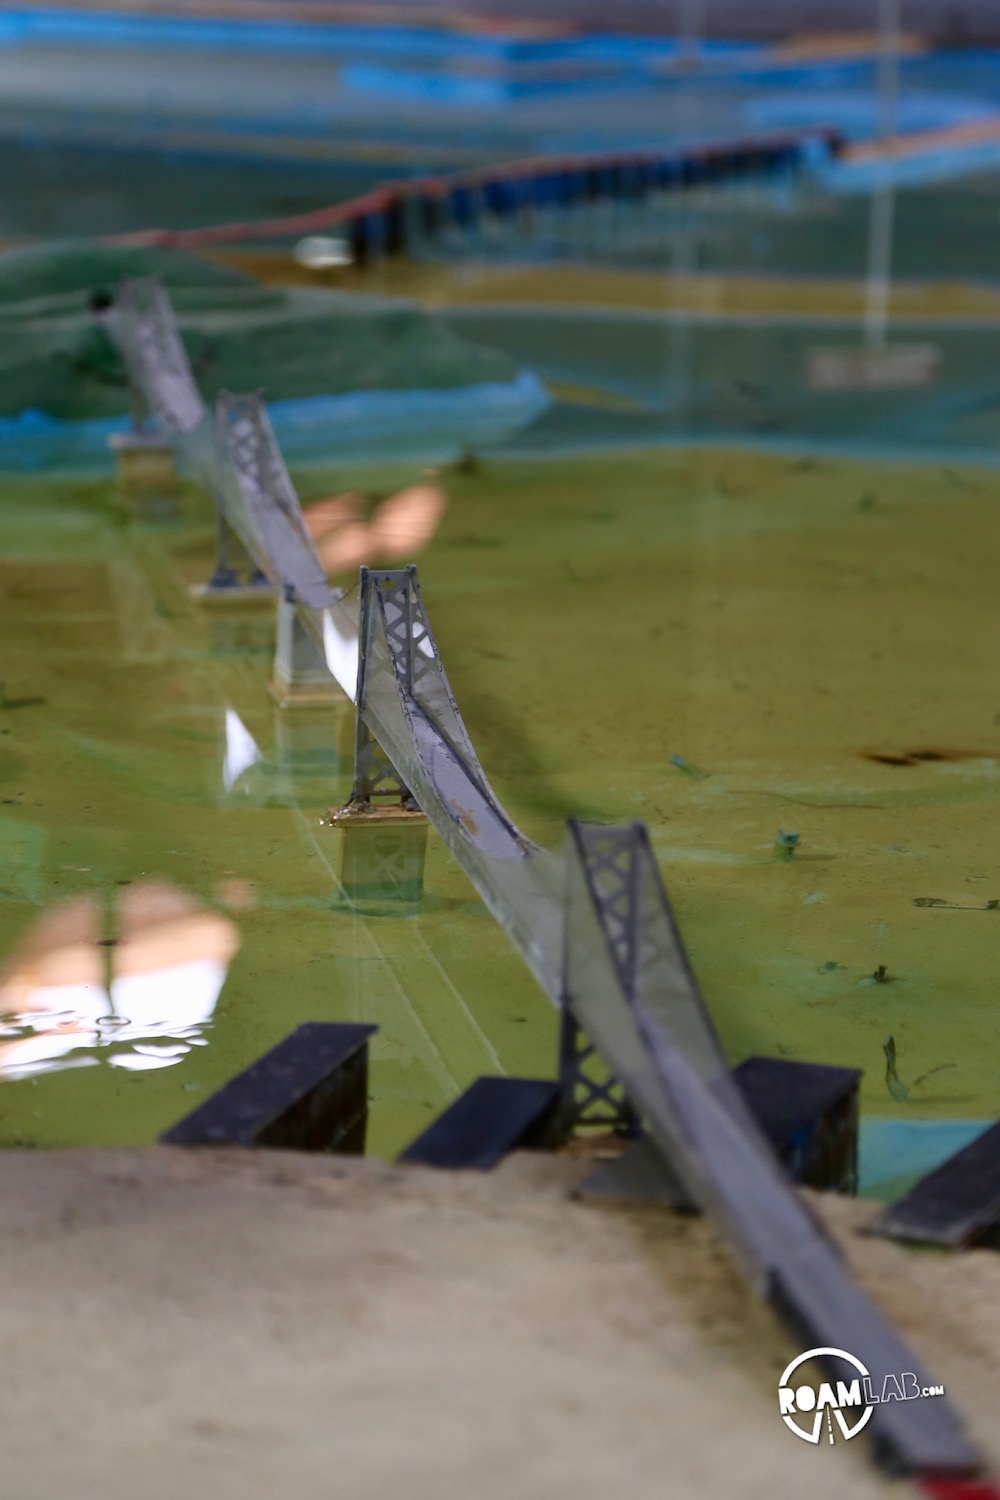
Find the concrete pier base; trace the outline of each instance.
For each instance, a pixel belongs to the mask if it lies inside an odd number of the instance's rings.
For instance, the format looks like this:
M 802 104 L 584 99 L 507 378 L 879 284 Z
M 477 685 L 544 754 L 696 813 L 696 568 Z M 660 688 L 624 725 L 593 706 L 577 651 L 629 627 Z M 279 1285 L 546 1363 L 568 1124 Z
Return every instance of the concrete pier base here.
M 323 706 L 347 701 L 346 694 L 329 671 L 321 649 L 301 624 L 293 598 L 285 597 L 278 601 L 276 650 L 269 691 L 281 709 Z
M 205 583 L 192 585 L 189 591 L 192 598 L 202 605 L 222 609 L 245 609 L 265 605 L 273 608 L 278 591 L 265 579 L 258 582 L 236 582 L 221 584 L 211 579 Z
M 158 497 L 176 499 L 179 491 L 178 477 L 174 453 L 170 444 L 160 434 L 131 431 L 113 434 L 108 441 L 115 460 L 115 479 L 120 491 L 130 497 Z
M 418 809 L 410 809 L 397 803 L 377 804 L 361 806 L 351 804 L 328 813 L 329 824 L 341 831 L 340 876 L 344 893 L 350 900 L 361 903 L 388 903 L 404 906 L 417 905 L 423 894 L 424 867 L 429 829 L 428 818 Z

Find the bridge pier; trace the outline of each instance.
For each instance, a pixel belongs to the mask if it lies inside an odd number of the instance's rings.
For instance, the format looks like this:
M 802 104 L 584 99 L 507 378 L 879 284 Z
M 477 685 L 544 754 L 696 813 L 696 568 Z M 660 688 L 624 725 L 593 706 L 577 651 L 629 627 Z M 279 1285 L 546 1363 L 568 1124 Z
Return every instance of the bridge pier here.
M 269 692 L 281 708 L 327 706 L 332 703 L 346 702 L 346 696 L 327 666 L 323 652 L 302 624 L 296 606 L 294 589 L 287 584 L 278 602 L 276 648 Z
M 162 433 L 133 428 L 129 432 L 112 434 L 108 440 L 115 464 L 115 477 L 117 488 L 132 509 L 145 515 L 168 518 L 177 514 L 179 495 L 178 477 L 173 447 Z
M 206 583 L 191 585 L 191 596 L 203 604 L 244 606 L 274 601 L 276 594 L 275 588 L 263 572 L 252 565 L 236 533 L 226 519 L 222 501 L 217 499 L 217 547 L 215 568 Z M 250 574 L 245 582 L 240 576 L 240 571 Z
M 404 914 L 418 907 L 423 895 L 424 871 L 429 829 L 427 818 L 417 809 L 411 809 L 398 804 L 364 810 L 352 805 L 330 813 L 330 824 L 341 831 L 340 879 L 344 895 L 351 904 L 394 908 L 397 914 Z
M 575 1019 L 570 1004 L 564 995 L 561 1008 L 559 1051 L 559 1104 L 557 1108 L 555 1133 L 558 1139 L 570 1139 L 579 1129 L 597 1129 L 631 1139 L 641 1134 L 641 1120 L 617 1078 L 608 1070 L 597 1049 Z

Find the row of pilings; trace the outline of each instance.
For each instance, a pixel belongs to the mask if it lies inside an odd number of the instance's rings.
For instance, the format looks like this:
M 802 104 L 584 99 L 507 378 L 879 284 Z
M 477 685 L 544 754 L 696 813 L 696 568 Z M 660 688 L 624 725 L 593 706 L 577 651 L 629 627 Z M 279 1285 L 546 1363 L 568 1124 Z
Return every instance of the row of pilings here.
M 453 230 L 472 233 L 486 220 L 529 227 L 541 213 L 575 209 L 604 201 L 640 202 L 650 197 L 784 175 L 822 157 L 838 154 L 845 143 L 836 130 L 824 130 L 714 142 L 664 150 L 650 149 L 525 160 L 467 172 L 393 181 L 346 202 L 298 216 L 180 231 L 155 230 L 119 237 L 117 243 L 160 245 L 193 250 L 269 241 L 274 243 L 314 234 L 335 233 L 348 241 L 354 263 L 364 268 L 392 256 L 420 255 Z

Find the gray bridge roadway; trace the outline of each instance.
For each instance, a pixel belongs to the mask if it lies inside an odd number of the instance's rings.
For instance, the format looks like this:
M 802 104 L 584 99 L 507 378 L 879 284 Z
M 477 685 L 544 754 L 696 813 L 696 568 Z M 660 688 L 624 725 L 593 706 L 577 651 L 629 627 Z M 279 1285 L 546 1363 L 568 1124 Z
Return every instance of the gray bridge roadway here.
M 622 1085 L 668 1165 L 715 1224 L 756 1290 L 771 1301 L 808 1349 L 847 1351 L 865 1364 L 877 1390 L 886 1373 L 913 1372 L 920 1388 L 934 1383 L 916 1357 L 851 1278 L 837 1249 L 782 1172 L 738 1093 L 684 949 L 644 827 L 587 827 L 572 823 L 563 856 L 538 848 L 515 827 L 491 790 L 455 704 L 422 601 L 415 569 L 362 572 L 360 589 L 346 596 L 328 585 L 260 397 L 221 395 L 214 412 L 205 407 L 192 375 L 167 296 L 155 281 L 125 282 L 119 302 L 120 338 L 135 389 L 192 477 L 210 496 L 257 566 L 295 605 L 300 622 L 322 648 L 330 671 L 356 706 L 358 726 L 355 797 L 413 795 L 555 1005 L 567 1005 Z M 974 1473 L 981 1464 L 947 1398 L 877 1404 L 867 1425 L 878 1459 L 892 1470 L 922 1474 Z M 832 1374 L 846 1373 L 827 1358 Z

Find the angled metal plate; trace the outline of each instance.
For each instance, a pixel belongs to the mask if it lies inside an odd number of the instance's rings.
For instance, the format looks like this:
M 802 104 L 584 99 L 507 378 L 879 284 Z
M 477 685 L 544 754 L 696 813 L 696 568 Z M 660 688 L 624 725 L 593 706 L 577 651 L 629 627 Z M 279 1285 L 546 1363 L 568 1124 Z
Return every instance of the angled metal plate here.
M 944 1246 L 980 1245 L 1000 1248 L 1000 1123 L 989 1128 L 936 1169 L 922 1178 L 905 1195 L 882 1212 L 873 1227 L 876 1232 L 895 1239 L 938 1244 Z

